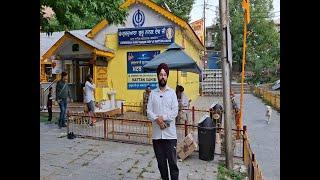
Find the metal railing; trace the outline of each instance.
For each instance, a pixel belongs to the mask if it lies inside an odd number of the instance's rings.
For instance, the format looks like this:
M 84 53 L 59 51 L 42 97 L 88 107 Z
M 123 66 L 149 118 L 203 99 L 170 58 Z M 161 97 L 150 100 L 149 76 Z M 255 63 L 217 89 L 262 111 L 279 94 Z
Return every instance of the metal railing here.
M 273 93 L 269 91 L 264 88 L 256 87 L 254 87 L 254 94 L 261 97 L 263 99 L 267 102 L 271 104 L 271 106 L 275 108 L 276 110 L 280 111 L 280 95 L 278 94 Z
M 115 141 L 129 143 L 141 144 L 145 144 L 152 145 L 152 122 L 148 120 L 144 119 L 134 119 L 124 118 L 124 116 L 109 116 L 105 114 L 101 113 L 96 113 L 92 116 L 86 113 L 80 113 L 68 113 L 67 132 L 72 132 L 78 137 L 94 139 L 99 139 Z M 176 124 L 177 139 L 178 143 L 182 141 L 188 134 L 192 133 L 193 138 L 198 145 L 198 130 L 199 126 L 195 125 L 188 124 L 186 122 L 183 124 Z M 241 138 L 236 139 L 236 135 L 239 130 L 233 129 L 234 149 L 234 157 L 243 158 L 243 139 Z M 221 139 L 224 139 L 224 132 L 223 128 L 215 127 L 210 129 L 216 129 L 216 133 L 220 134 Z M 94 126 L 90 126 L 90 118 L 95 118 L 96 122 Z M 219 150 L 214 154 L 225 155 L 223 150 Z M 196 151 L 199 151 L 199 147 L 197 147 Z
M 147 144 L 151 144 L 152 138 L 151 136 L 152 132 L 152 125 L 151 121 L 147 120 L 132 119 L 126 118 L 122 116 L 109 116 L 104 113 L 96 113 L 92 116 L 86 113 L 68 113 L 67 129 L 68 133 L 72 132 L 79 137 L 84 137 L 88 138 L 110 140 L 130 143 Z M 89 126 L 90 118 L 95 118 L 96 122 L 94 126 Z
M 250 146 L 249 139 L 246 126 L 243 126 L 243 159 L 244 163 L 247 168 L 248 172 L 249 180 L 263 180 L 263 175 L 261 170 L 255 157 L 255 155 L 252 150 Z
M 122 105 L 121 112 L 114 115 L 109 115 L 106 113 L 94 113 L 91 117 L 88 113 L 80 112 L 68 112 L 67 115 L 68 118 L 67 123 L 67 132 L 73 132 L 77 137 L 112 141 L 137 144 L 152 145 L 152 122 L 142 115 L 140 108 L 134 105 Z M 232 129 L 233 145 L 233 157 L 243 159 L 244 163 L 247 168 L 249 177 L 250 180 L 263 180 L 262 172 L 255 158 L 255 155 L 251 149 L 246 126 L 243 126 L 243 129 Z M 196 113 L 209 113 L 214 111 L 196 109 L 193 107 L 190 109 L 185 109 L 191 111 L 191 115 L 192 119 L 183 123 L 176 123 L 177 141 L 181 142 L 188 134 L 192 133 L 193 138 L 198 145 L 198 128 L 200 128 L 195 121 Z M 213 127 L 218 135 L 221 142 L 216 142 L 216 151 L 215 152 L 216 155 L 225 155 L 224 144 L 225 135 L 224 128 L 220 127 Z M 96 122 L 94 126 L 90 126 L 90 118 L 95 118 Z M 199 151 L 199 147 L 194 151 Z M 217 144 L 221 145 L 217 148 Z
M 56 84 L 57 80 L 55 80 L 53 81 L 46 87 L 44 88 L 40 83 L 40 111 L 44 110 L 46 109 L 47 101 L 48 91 L 50 87 L 56 87 L 52 85 Z M 54 91 L 55 93 L 55 88 L 53 88 L 52 94 L 53 96 L 55 95 Z
M 152 132 L 152 123 L 147 117 L 142 114 L 140 105 L 126 105 L 122 104 L 121 112 L 117 115 L 110 116 L 105 113 L 94 113 L 93 117 L 96 118 L 96 125 L 93 127 L 89 126 L 90 118 L 89 114 L 83 113 L 68 113 L 68 122 L 70 130 L 81 137 L 100 138 L 106 138 L 109 140 L 114 140 L 126 142 L 131 142 L 143 144 L 151 144 L 152 138 L 151 136 Z M 191 109 L 181 109 L 185 111 L 189 111 L 189 117 L 188 121 L 180 121 L 183 123 L 176 123 L 176 126 L 178 142 L 190 133 L 192 133 L 196 142 L 198 143 L 198 122 L 195 121 L 204 115 L 215 111 L 195 109 L 193 106 Z M 215 127 L 217 132 L 224 133 L 223 128 L 221 128 L 221 124 L 217 124 L 219 125 Z M 242 153 L 239 149 L 237 150 L 235 149 L 236 156 L 241 157 Z M 239 134 L 240 130 L 233 129 L 234 135 Z M 234 138 L 238 145 L 241 139 L 239 138 Z

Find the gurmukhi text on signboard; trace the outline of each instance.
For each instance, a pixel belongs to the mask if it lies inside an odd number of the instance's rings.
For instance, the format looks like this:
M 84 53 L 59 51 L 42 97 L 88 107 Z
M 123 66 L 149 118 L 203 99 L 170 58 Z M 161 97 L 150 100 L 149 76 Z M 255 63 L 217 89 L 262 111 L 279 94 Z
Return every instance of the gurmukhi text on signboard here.
M 134 28 L 126 28 L 118 29 L 118 35 L 119 45 L 139 45 L 158 44 L 170 44 L 174 42 L 174 35 L 175 31 L 173 26 L 156 26 L 154 27 Z

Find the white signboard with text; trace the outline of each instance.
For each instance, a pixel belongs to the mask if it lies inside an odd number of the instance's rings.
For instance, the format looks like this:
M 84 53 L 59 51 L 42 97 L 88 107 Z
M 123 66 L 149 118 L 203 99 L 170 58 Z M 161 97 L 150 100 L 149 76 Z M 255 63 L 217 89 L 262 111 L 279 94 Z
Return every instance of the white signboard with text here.
M 62 61 L 60 60 L 52 60 L 52 74 L 61 74 L 62 70 Z

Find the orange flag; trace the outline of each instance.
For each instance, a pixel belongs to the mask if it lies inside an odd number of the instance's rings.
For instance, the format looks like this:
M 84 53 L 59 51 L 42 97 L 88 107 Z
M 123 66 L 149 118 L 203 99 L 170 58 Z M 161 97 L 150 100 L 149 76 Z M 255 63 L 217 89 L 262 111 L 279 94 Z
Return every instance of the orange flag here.
M 250 21 L 250 4 L 249 0 L 243 0 L 242 2 L 242 6 L 245 10 L 246 21 L 247 25 Z

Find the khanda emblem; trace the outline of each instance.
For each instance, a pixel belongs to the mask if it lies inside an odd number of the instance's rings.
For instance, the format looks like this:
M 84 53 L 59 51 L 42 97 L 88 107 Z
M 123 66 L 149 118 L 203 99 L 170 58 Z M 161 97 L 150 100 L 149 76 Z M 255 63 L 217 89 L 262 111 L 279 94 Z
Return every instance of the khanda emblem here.
M 142 11 L 138 9 L 133 15 L 133 23 L 135 27 L 141 27 L 144 23 L 145 19 L 145 15 L 144 15 L 143 11 Z

